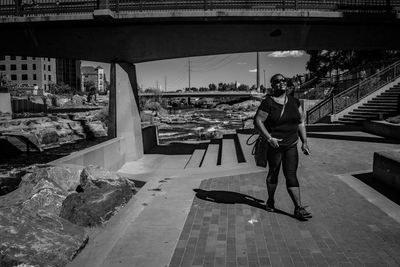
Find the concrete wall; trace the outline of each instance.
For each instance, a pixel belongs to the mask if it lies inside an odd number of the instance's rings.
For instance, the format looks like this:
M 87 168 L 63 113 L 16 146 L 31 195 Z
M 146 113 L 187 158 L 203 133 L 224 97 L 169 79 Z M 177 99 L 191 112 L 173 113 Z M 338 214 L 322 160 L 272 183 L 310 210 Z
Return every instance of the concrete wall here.
M 396 139 L 400 139 L 400 124 L 395 124 L 389 123 L 385 121 L 365 121 L 363 124 L 363 130 L 366 132 L 374 134 L 385 137 Z
M 374 179 L 378 180 L 384 184 L 396 190 L 400 190 L 400 151 L 383 151 L 379 152 L 375 152 L 373 162 L 373 173 Z
M 91 165 L 95 165 L 100 166 L 112 171 L 116 171 L 124 164 L 126 160 L 126 156 L 123 147 L 124 142 L 123 138 L 118 137 L 80 151 L 72 153 L 71 155 L 64 157 L 54 161 L 50 162 L 50 164 L 70 164 L 84 166 Z
M 115 70 L 112 80 L 116 82 L 114 87 L 116 91 L 114 95 L 116 98 L 116 103 L 112 105 L 116 112 L 110 112 L 110 116 L 116 115 L 110 123 L 111 127 L 115 127 L 116 138 L 107 141 L 75 153 L 52 162 L 52 164 L 72 164 L 84 166 L 89 165 L 97 165 L 113 171 L 118 170 L 125 162 L 137 160 L 143 156 L 143 146 L 141 122 L 137 105 L 135 99 L 128 73 L 117 64 L 113 66 Z M 130 71 L 136 72 L 133 64 Z M 132 84 L 137 82 L 132 80 Z

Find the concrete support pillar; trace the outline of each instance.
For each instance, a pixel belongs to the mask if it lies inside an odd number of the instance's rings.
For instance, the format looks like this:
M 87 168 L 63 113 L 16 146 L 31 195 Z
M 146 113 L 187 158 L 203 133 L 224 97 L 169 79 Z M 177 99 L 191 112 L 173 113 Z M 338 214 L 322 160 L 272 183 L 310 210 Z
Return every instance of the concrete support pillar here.
M 137 160 L 143 156 L 143 145 L 142 136 L 141 121 L 138 106 L 139 101 L 136 77 L 136 67 L 132 64 L 121 63 L 117 64 L 111 64 L 110 79 L 111 84 L 110 97 L 110 105 L 113 105 L 111 99 L 113 100 L 112 93 L 113 82 L 115 86 L 115 129 L 116 137 L 123 137 L 121 149 L 121 153 L 125 155 L 125 162 Z M 110 106 L 110 111 L 113 112 L 113 111 Z
M 109 119 L 108 132 L 108 136 L 111 138 L 115 138 L 117 135 L 117 106 L 116 85 L 116 63 L 111 63 L 110 70 L 110 82 L 109 103 Z

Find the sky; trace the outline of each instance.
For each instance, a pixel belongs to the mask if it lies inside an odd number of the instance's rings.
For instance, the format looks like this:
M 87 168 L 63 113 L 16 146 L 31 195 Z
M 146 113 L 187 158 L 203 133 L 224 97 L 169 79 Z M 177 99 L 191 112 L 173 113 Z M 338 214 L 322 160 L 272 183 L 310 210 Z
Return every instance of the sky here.
M 165 92 L 165 84 L 168 91 L 175 91 L 189 86 L 189 59 L 190 65 L 191 87 L 207 87 L 211 83 L 217 84 L 221 82 L 230 83 L 246 84 L 250 86 L 256 83 L 256 53 L 249 53 L 231 54 L 184 58 L 155 61 L 136 64 L 138 84 L 144 89 L 158 87 Z M 310 55 L 302 51 L 293 51 L 260 52 L 260 84 L 264 84 L 264 72 L 267 85 L 269 88 L 269 80 L 271 76 L 277 73 L 281 73 L 287 77 L 291 77 L 297 74 L 307 73 L 305 67 Z M 86 61 L 82 61 L 82 66 L 100 66 L 104 68 L 107 75 L 107 80 L 109 80 L 109 74 L 110 64 L 97 62 Z

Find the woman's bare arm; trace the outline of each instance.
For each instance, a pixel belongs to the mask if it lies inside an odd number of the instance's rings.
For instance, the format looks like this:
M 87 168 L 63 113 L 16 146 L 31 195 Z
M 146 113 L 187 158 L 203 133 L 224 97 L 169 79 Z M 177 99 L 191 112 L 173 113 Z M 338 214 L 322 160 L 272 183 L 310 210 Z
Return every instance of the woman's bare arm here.
M 282 141 L 282 139 L 273 138 L 266 128 L 264 124 L 264 123 L 268 116 L 268 113 L 264 111 L 260 110 L 258 110 L 255 116 L 254 123 L 255 121 L 255 125 L 259 130 L 261 135 L 270 143 L 272 147 L 279 147 L 279 141 Z

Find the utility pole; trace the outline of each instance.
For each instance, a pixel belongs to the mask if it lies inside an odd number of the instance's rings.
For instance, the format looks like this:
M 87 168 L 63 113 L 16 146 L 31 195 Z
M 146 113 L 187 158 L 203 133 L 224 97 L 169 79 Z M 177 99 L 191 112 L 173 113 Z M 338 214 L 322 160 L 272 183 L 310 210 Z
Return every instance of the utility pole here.
M 189 89 L 190 91 L 191 85 L 191 71 L 190 60 L 190 56 L 188 59 L 188 75 Z
M 263 70 L 264 74 L 264 87 L 266 88 L 267 87 L 266 84 L 266 70 L 265 69 Z
M 164 85 L 164 90 L 166 93 L 167 89 L 167 76 L 164 76 L 164 83 L 165 87 Z
M 257 70 L 256 74 L 257 72 L 256 83 L 257 90 L 259 93 L 260 89 L 260 79 L 259 75 L 260 77 L 259 70 L 260 72 L 259 56 L 259 52 L 257 52 Z

